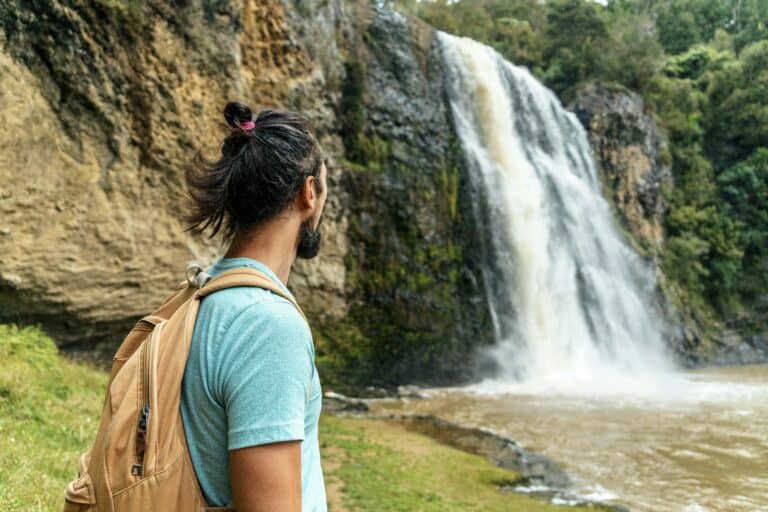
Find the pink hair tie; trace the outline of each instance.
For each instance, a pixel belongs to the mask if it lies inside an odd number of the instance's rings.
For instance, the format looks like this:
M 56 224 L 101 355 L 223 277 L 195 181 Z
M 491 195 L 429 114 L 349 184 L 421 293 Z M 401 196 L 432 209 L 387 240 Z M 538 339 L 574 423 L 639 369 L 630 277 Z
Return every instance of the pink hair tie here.
M 252 121 L 248 121 L 241 124 L 241 128 L 246 131 L 252 130 L 255 127 L 255 123 Z

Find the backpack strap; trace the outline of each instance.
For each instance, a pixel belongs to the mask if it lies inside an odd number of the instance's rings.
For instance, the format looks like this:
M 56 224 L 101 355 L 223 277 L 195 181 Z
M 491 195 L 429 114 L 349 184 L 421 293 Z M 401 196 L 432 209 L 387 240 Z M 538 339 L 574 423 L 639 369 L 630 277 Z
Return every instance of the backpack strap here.
M 264 273 L 256 269 L 245 267 L 233 268 L 206 280 L 200 280 L 202 285 L 195 294 L 196 298 L 200 299 L 217 291 L 232 287 L 245 286 L 251 286 L 266 289 L 286 299 L 294 305 L 308 324 L 308 321 L 303 311 L 294 298 L 288 294 L 282 289 L 269 277 Z

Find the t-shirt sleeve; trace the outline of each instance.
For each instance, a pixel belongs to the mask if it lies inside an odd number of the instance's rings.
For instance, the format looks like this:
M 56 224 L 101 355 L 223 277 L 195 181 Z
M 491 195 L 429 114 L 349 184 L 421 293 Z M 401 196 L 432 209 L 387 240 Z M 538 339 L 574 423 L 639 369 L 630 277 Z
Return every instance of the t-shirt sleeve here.
M 311 333 L 306 322 L 293 305 L 287 302 L 267 300 L 251 305 L 239 314 L 227 329 L 225 335 L 232 338 L 227 343 L 228 353 L 221 358 L 226 369 L 221 372 L 221 388 L 228 421 L 228 449 L 232 450 L 249 446 L 284 441 L 304 439 L 304 421 L 309 387 L 313 377 L 314 365 Z

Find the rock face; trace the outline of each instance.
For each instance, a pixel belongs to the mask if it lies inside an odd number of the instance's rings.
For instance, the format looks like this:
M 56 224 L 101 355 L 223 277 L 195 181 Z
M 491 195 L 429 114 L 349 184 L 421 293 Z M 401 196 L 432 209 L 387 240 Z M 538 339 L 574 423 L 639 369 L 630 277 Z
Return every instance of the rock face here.
M 672 185 L 672 176 L 666 139 L 654 120 L 645 110 L 643 99 L 640 95 L 624 90 L 617 90 L 601 84 L 588 84 L 578 90 L 569 108 L 574 111 L 588 132 L 590 141 L 601 175 L 606 197 L 611 201 L 619 219 L 637 248 L 646 255 L 655 256 L 661 252 L 664 241 L 664 217 L 668 206 L 661 190 Z
M 360 32 L 363 44 L 355 45 L 357 51 L 347 56 L 341 103 L 345 108 L 341 126 L 349 170 L 347 178 L 350 251 L 347 258 L 347 267 L 350 313 L 347 322 L 332 324 L 332 329 L 321 330 L 334 354 L 355 351 L 348 356 L 356 363 L 348 367 L 363 375 L 376 376 L 379 383 L 413 381 L 415 376 L 429 375 L 432 381 L 450 382 L 470 376 L 474 368 L 470 365 L 472 350 L 492 340 L 492 330 L 479 265 L 477 233 L 472 216 L 469 181 L 461 163 L 458 144 L 444 97 L 444 81 L 438 43 L 431 28 L 391 11 L 375 10 Z M 379 368 L 387 368 L 387 375 L 382 375 Z
M 2 52 L 0 56 L 0 115 L 5 126 L 0 137 L 0 225 L 6 234 L 0 238 L 0 321 L 40 322 L 65 346 L 111 351 L 130 323 L 156 305 L 183 276 L 183 269 L 189 260 L 212 261 L 218 249 L 211 241 L 186 236 L 178 216 L 184 203 L 183 170 L 199 147 L 214 153 L 224 134 L 221 112 L 227 99 L 242 98 L 255 106 L 301 107 L 316 123 L 321 140 L 330 147 L 333 164 L 333 95 L 324 82 L 333 78 L 334 68 L 324 68 L 292 29 L 287 8 L 278 1 L 232 3 L 144 2 L 140 3 L 68 3 L 52 1 L 43 5 L 21 2 L 0 6 Z M 305 301 L 310 312 L 322 308 L 331 315 L 344 316 L 344 232 L 338 201 L 332 205 L 323 265 L 305 266 L 296 276 L 302 288 L 321 278 L 323 284 Z M 340 168 L 332 165 L 331 182 L 339 181 Z M 336 47 L 332 38 L 321 42 L 328 51 Z M 334 10 L 332 2 L 322 12 Z
M 130 325 L 158 304 L 182 278 L 186 264 L 193 260 L 208 264 L 224 251 L 214 241 L 187 235 L 179 217 L 184 205 L 183 171 L 199 148 L 213 156 L 226 131 L 221 112 L 227 100 L 241 98 L 255 108 L 274 107 L 300 111 L 311 120 L 328 157 L 330 191 L 323 228 L 324 246 L 318 258 L 295 264 L 289 284 L 312 320 L 320 365 L 348 378 L 365 375 L 382 385 L 411 380 L 444 381 L 471 373 L 469 347 L 491 341 L 490 322 L 472 252 L 473 233 L 467 212 L 466 178 L 457 163 L 455 140 L 441 100 L 441 77 L 429 28 L 390 12 L 373 9 L 368 2 L 321 1 L 143 2 L 60 2 L 0 4 L 0 115 L 5 128 L 0 135 L 0 322 L 41 323 L 65 349 L 109 356 Z

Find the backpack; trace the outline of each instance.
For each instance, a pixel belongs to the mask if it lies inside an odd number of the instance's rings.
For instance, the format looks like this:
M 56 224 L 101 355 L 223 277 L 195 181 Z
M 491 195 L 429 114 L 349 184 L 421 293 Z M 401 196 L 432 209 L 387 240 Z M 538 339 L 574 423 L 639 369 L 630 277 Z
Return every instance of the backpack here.
M 254 286 L 269 290 L 291 301 L 306 320 L 300 306 L 261 271 L 245 267 L 230 269 L 212 278 L 198 265 L 192 264 L 187 267 L 186 278 L 157 310 L 139 320 L 124 339 L 114 356 L 97 436 L 92 447 L 79 457 L 78 477 L 66 486 L 64 512 L 89 512 L 188 511 L 192 512 L 233 510 L 208 506 L 201 491 L 189 454 L 180 411 L 181 386 L 196 318 L 202 298 L 221 289 L 239 286 Z

